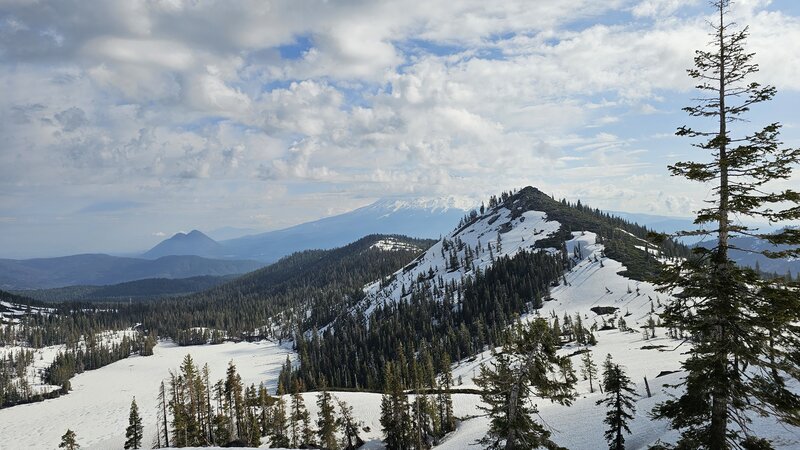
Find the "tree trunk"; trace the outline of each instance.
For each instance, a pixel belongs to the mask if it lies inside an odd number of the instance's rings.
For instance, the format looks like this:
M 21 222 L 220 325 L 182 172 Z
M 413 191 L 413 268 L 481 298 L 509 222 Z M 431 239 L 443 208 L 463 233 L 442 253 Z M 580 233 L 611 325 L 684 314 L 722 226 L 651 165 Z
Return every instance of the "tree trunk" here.
M 518 373 L 515 379 L 511 390 L 508 408 L 508 415 L 507 419 L 510 426 L 506 442 L 505 450 L 516 450 L 516 430 L 512 424 L 516 421 L 517 405 L 519 398 L 520 383 L 522 382 L 522 374 Z
M 726 80 L 724 2 L 719 2 L 719 9 L 719 116 L 719 155 L 720 177 L 719 194 L 720 198 L 719 211 L 718 249 L 715 263 L 722 282 L 725 285 L 728 275 L 729 192 L 727 150 L 727 119 L 725 102 L 727 78 Z M 728 362 L 727 341 L 728 337 L 723 323 L 723 318 L 718 315 L 718 323 L 716 333 L 717 345 L 715 345 L 716 358 L 713 371 L 715 375 L 714 385 L 712 389 L 712 404 L 710 434 L 710 450 L 722 450 L 726 448 L 728 413 L 727 366 Z M 716 307 L 722 310 L 727 309 L 729 301 L 725 292 L 721 292 Z

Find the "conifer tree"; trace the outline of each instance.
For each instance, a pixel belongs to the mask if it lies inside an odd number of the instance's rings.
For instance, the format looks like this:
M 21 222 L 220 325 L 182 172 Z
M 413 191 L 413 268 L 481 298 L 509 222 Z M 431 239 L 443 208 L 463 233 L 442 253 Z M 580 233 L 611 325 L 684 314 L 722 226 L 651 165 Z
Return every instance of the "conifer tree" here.
M 290 426 L 291 434 L 291 445 L 297 449 L 302 445 L 309 445 L 312 443 L 308 440 L 311 434 L 310 429 L 310 416 L 306 408 L 301 392 L 299 381 L 295 380 L 291 402 Z
M 711 153 L 710 162 L 679 162 L 669 167 L 672 174 L 705 183 L 713 183 L 713 195 L 708 207 L 699 211 L 694 222 L 704 229 L 679 235 L 714 235 L 713 248 L 696 247 L 692 258 L 665 268 L 661 281 L 663 291 L 680 292 L 666 307 L 662 317 L 667 327 L 685 331 L 692 337 L 692 348 L 683 366 L 687 374 L 680 384 L 682 395 L 656 406 L 654 416 L 670 420 L 673 428 L 682 431 L 678 448 L 722 450 L 739 446 L 743 438 L 752 437 L 747 412 L 772 416 L 788 424 L 800 425 L 800 397 L 786 387 L 790 381 L 799 379 L 800 355 L 795 351 L 800 341 L 800 304 L 799 285 L 780 278 L 766 279 L 750 269 L 738 267 L 730 258 L 730 251 L 735 251 L 730 238 L 739 235 L 756 236 L 780 247 L 762 254 L 769 257 L 800 256 L 800 230 L 787 228 L 775 233 L 760 233 L 737 222 L 738 218 L 753 218 L 777 223 L 800 219 L 800 193 L 789 189 L 773 192 L 769 182 L 789 179 L 793 168 L 800 160 L 800 149 L 782 149 L 778 140 L 780 124 L 772 123 L 750 134 L 743 130 L 746 124 L 744 114 L 759 103 L 772 99 L 776 88 L 749 80 L 759 69 L 744 46 L 749 30 L 736 28 L 728 19 L 730 0 L 715 0 L 710 49 L 696 51 L 695 67 L 687 72 L 698 82 L 697 89 L 707 95 L 697 104 L 683 109 L 693 117 L 711 119 L 714 128 L 697 130 L 685 126 L 678 129 L 677 135 L 700 139 L 694 146 Z
M 593 385 L 593 381 L 597 375 L 597 367 L 593 361 L 591 357 L 591 352 L 586 351 L 582 358 L 582 367 L 581 372 L 585 380 L 588 379 L 590 386 L 590 393 L 594 393 Z
M 143 431 L 142 420 L 139 414 L 137 405 L 134 396 L 130 407 L 129 420 L 129 424 L 126 430 L 126 440 L 124 444 L 124 449 L 137 449 L 141 448 L 143 436 Z
M 359 433 L 359 429 L 363 423 L 354 418 L 352 406 L 349 406 L 344 400 L 338 400 L 339 410 L 340 414 L 337 423 L 342 431 L 342 450 L 354 450 L 365 444 Z
M 453 412 L 453 407 L 451 389 L 453 382 L 450 357 L 444 353 L 441 363 L 442 368 L 439 376 L 438 391 L 439 420 L 441 429 L 444 434 L 455 430 L 455 420 Z
M 61 438 L 61 442 L 58 447 L 67 450 L 76 450 L 80 448 L 80 446 L 77 442 L 75 432 L 70 429 L 69 428 Z
M 243 396 L 243 392 L 244 388 L 241 380 L 241 376 L 237 373 L 234 363 L 230 361 L 226 372 L 226 376 L 224 386 L 225 399 L 228 410 L 231 430 L 230 434 L 232 438 L 240 439 L 246 434 L 245 419 L 245 406 Z M 279 384 L 279 388 L 283 385 Z
M 380 422 L 385 435 L 385 443 L 388 450 L 399 450 L 411 448 L 412 443 L 412 424 L 407 395 L 404 391 L 400 376 L 401 371 L 397 370 L 394 364 L 387 363 L 384 369 L 384 394 L 381 400 L 381 413 Z
M 317 405 L 319 409 L 317 424 L 317 431 L 319 439 L 319 443 L 322 448 L 329 450 L 338 450 L 338 445 L 335 434 L 336 426 L 335 407 L 332 396 L 327 390 L 325 383 L 323 383 L 320 391 L 317 396 Z
M 632 413 L 635 412 L 634 397 L 635 391 L 629 378 L 620 365 L 614 363 L 608 358 L 603 375 L 603 382 L 606 398 L 596 401 L 597 405 L 604 404 L 608 409 L 604 423 L 609 426 L 605 433 L 605 437 L 609 444 L 609 450 L 624 450 L 624 431 L 630 434 L 628 423 L 633 417 Z
M 288 426 L 286 412 L 286 402 L 281 392 L 283 390 L 279 388 L 279 392 L 273 405 L 272 417 L 273 419 L 270 440 L 271 447 L 274 448 L 289 447 L 290 441 L 287 430 Z
M 165 386 L 163 380 L 162 380 L 160 384 L 159 392 L 157 397 L 159 402 L 159 414 L 163 419 L 163 435 L 166 448 L 170 446 L 169 441 L 169 435 L 167 415 L 167 398 Z
M 482 389 L 481 400 L 489 406 L 480 408 L 488 413 L 491 419 L 489 432 L 480 442 L 492 449 L 518 450 L 536 448 L 540 446 L 556 447 L 550 439 L 550 432 L 541 424 L 533 420 L 532 415 L 539 411 L 529 400 L 531 394 L 565 405 L 570 405 L 575 396 L 574 388 L 575 376 L 566 374 L 568 357 L 557 356 L 558 343 L 546 321 L 539 318 L 526 325 L 518 324 L 514 326 L 511 337 L 490 367 L 483 365 L 475 382 Z

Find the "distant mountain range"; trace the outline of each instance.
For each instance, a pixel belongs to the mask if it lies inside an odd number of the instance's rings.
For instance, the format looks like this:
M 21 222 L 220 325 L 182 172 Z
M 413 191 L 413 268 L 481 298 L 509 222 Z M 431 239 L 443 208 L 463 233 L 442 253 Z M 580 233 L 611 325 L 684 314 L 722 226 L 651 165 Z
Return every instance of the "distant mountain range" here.
M 166 256 L 153 260 L 112 256 L 103 254 L 85 254 L 62 257 L 22 260 L 0 259 L 0 288 L 7 290 L 36 289 L 80 285 L 107 285 L 149 278 L 167 278 L 174 279 L 209 275 L 218 276 L 250 272 L 265 264 L 254 261 L 232 260 L 215 260 L 191 255 L 175 256 Z
M 216 258 L 245 259 L 271 263 L 294 252 L 311 249 L 329 249 L 342 246 L 371 234 L 393 234 L 424 238 L 436 238 L 450 231 L 453 225 L 466 214 L 471 204 L 452 197 L 444 199 L 425 199 L 407 200 L 385 199 L 347 213 L 297 225 L 284 229 L 246 236 L 217 242 L 196 229 L 189 234 L 179 233 L 160 243 L 141 256 L 148 258 L 170 255 L 193 255 Z
M 741 236 L 731 239 L 730 244 L 740 250 L 730 250 L 730 256 L 738 265 L 756 268 L 765 273 L 773 273 L 779 275 L 785 275 L 788 273 L 795 277 L 800 276 L 800 259 L 772 259 L 756 252 L 785 250 L 789 246 L 775 246 L 764 240 L 751 237 Z M 709 248 L 712 243 L 702 241 L 699 245 Z

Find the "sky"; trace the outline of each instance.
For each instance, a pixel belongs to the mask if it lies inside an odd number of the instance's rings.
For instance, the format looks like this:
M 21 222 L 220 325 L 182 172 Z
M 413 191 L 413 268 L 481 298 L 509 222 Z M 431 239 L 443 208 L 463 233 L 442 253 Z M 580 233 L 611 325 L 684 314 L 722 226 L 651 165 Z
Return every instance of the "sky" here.
M 712 12 L 705 0 L 505 0 L 343 1 L 297 0 L 277 1 L 0 0 L 0 257 L 26 258 L 88 252 L 133 252 L 146 249 L 178 231 L 232 227 L 266 231 L 345 212 L 380 199 L 456 196 L 477 201 L 500 191 L 532 185 L 554 195 L 605 209 L 672 216 L 690 216 L 710 195 L 710 187 L 668 176 L 667 165 L 683 159 L 702 159 L 689 140 L 673 136 L 678 125 L 704 126 L 681 111 L 697 95 L 687 74 L 695 50 L 709 42 L 707 20 Z M 779 89 L 775 101 L 754 108 L 746 127 L 781 121 L 786 146 L 800 147 L 800 3 L 795 0 L 738 0 L 729 16 L 752 33 L 747 43 L 761 69 L 754 79 Z M 800 172 L 783 185 L 798 185 Z

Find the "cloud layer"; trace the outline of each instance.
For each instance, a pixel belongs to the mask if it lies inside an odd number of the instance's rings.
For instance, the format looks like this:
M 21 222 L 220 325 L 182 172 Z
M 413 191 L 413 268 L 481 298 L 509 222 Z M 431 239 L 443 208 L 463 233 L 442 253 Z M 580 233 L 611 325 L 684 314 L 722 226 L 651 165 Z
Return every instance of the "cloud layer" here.
M 673 129 L 685 121 L 679 110 L 693 94 L 686 73 L 695 49 L 707 42 L 704 2 L 667 0 L 483 1 L 316 1 L 16 1 L 0 3 L 0 137 L 0 224 L 6 256 L 143 248 L 154 242 L 154 232 L 233 225 L 267 230 L 350 209 L 386 195 L 481 195 L 533 183 L 550 192 L 610 209 L 685 215 L 702 200 L 708 190 L 667 178 L 665 165 L 690 153 L 688 143 L 671 138 Z M 786 142 L 798 143 L 797 114 L 790 105 L 800 97 L 800 50 L 784 43 L 800 40 L 797 5 L 786 1 L 739 0 L 733 13 L 739 23 L 751 25 L 750 45 L 763 69 L 759 80 L 776 85 L 783 96 L 770 111 L 787 124 Z

